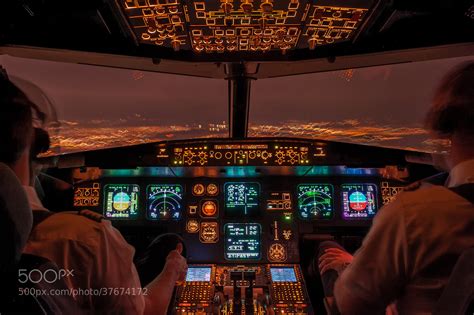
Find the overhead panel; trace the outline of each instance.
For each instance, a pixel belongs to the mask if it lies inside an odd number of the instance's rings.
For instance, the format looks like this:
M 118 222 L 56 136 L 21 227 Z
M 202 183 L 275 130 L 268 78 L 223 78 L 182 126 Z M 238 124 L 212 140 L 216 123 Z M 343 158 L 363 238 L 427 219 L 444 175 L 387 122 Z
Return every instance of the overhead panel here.
M 180 50 L 192 50 L 195 54 L 216 53 L 248 52 L 263 53 L 269 51 L 280 51 L 284 53 L 289 50 L 302 49 L 317 49 L 317 47 L 351 40 L 360 28 L 372 5 L 372 0 L 331 1 L 295 0 L 215 0 L 211 1 L 155 0 L 117 0 L 119 5 L 125 15 L 131 30 L 140 44 L 153 45 Z

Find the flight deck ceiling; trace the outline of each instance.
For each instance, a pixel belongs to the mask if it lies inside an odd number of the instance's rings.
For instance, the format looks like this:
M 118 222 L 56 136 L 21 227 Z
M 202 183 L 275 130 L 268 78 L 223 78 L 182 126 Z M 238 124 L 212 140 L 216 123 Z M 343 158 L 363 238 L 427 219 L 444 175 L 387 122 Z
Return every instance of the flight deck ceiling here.
M 16 56 L 172 73 L 224 79 L 231 71 L 227 63 L 246 63 L 246 73 L 256 78 L 263 78 L 305 73 L 471 55 L 473 51 L 474 27 L 474 6 L 471 0 L 446 1 L 360 0 L 123 0 L 85 0 L 74 5 L 57 0 L 9 0 L 2 4 L 0 15 L 0 52 Z

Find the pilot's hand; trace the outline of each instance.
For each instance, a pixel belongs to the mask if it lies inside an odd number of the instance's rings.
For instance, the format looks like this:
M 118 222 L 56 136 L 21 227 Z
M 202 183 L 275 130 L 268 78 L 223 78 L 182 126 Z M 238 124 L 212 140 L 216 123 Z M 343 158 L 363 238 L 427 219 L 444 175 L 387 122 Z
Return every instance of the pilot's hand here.
M 185 278 L 187 270 L 187 263 L 185 258 L 181 255 L 183 250 L 183 244 L 178 242 L 176 249 L 171 251 L 167 256 L 166 261 L 163 272 L 170 273 L 176 281 L 183 281 Z
M 353 261 L 353 256 L 347 252 L 341 249 L 337 248 L 330 248 L 325 250 L 324 254 L 319 258 L 319 266 L 320 274 L 322 274 L 329 270 L 335 270 L 339 274 Z

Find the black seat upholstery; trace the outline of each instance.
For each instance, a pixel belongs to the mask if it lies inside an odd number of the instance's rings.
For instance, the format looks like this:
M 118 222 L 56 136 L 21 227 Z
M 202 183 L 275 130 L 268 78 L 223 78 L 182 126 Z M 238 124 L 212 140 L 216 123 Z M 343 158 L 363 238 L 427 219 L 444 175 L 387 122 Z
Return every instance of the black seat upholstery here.
M 457 315 L 472 314 L 474 303 L 474 271 L 473 267 L 474 257 L 474 248 L 471 248 L 463 253 L 458 260 L 450 277 L 449 281 L 442 294 L 434 313 L 436 315 Z

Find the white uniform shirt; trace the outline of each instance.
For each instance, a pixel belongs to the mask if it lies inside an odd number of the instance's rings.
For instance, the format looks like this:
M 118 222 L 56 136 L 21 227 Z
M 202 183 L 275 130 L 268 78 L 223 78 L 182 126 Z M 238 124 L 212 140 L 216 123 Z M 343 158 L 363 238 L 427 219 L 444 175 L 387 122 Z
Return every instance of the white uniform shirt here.
M 400 314 L 431 314 L 448 280 L 453 261 L 465 250 L 474 246 L 474 207 L 471 203 L 445 187 L 425 184 L 418 189 L 401 193 L 395 201 L 382 208 L 373 220 L 373 224 L 360 249 L 355 253 L 353 261 L 336 281 L 334 294 L 338 307 L 343 314 L 370 314 L 384 309 L 393 300 Z M 451 187 L 474 182 L 474 159 L 459 164 L 451 170 L 447 185 Z
M 72 276 L 64 278 L 70 288 L 79 289 L 98 289 L 88 293 L 84 292 L 74 297 L 82 309 L 87 310 L 91 313 L 112 314 L 143 314 L 145 306 L 145 301 L 139 278 L 133 260 L 134 248 L 126 242 L 118 230 L 114 228 L 108 220 L 98 222 L 77 214 L 77 212 L 62 212 L 54 215 L 42 222 L 33 230 L 24 252 L 44 257 L 56 263 L 60 269 L 74 270 Z M 32 187 L 25 187 L 30 204 L 34 211 L 45 210 Z M 95 295 L 100 290 L 100 295 Z

